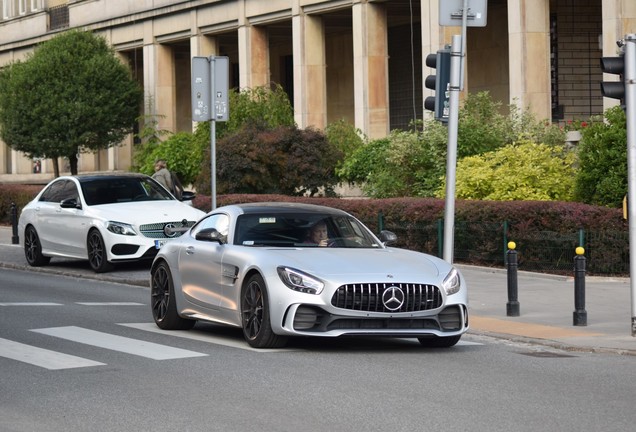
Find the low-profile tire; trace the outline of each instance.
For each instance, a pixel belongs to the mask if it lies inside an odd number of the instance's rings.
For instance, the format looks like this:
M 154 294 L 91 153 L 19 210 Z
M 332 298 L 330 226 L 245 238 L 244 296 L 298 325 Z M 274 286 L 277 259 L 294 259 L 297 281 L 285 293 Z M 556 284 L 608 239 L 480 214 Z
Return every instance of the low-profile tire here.
M 87 239 L 87 250 L 89 263 L 94 272 L 99 273 L 107 272 L 113 269 L 113 264 L 107 261 L 107 252 L 104 240 L 97 229 L 92 229 L 89 233 Z
M 455 335 L 457 336 L 439 337 L 425 337 L 417 338 L 422 346 L 432 348 L 448 348 L 453 346 L 457 344 L 461 338 L 461 335 Z
M 190 330 L 197 321 L 183 318 L 178 315 L 174 291 L 174 284 L 168 264 L 164 260 L 152 268 L 151 273 L 151 306 L 153 318 L 158 327 L 165 330 Z
M 241 311 L 242 327 L 244 336 L 249 345 L 255 348 L 279 348 L 285 346 L 287 342 L 287 337 L 281 336 L 274 333 L 272 329 L 271 324 L 267 290 L 263 279 L 260 274 L 253 274 L 247 281 L 242 288 L 241 297 Z
M 50 261 L 50 257 L 44 256 L 42 253 L 41 243 L 37 232 L 33 226 L 29 226 L 25 229 L 24 240 L 24 250 L 27 263 L 31 266 L 40 266 L 47 265 Z

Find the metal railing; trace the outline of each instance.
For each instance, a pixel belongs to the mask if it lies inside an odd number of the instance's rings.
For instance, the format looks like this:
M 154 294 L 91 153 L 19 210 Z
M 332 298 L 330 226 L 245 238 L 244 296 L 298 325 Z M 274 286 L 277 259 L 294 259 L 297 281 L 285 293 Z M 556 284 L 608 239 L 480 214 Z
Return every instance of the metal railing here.
M 576 247 L 583 245 L 587 259 L 587 273 L 593 275 L 629 276 L 629 240 L 627 231 L 593 230 L 580 229 L 569 232 L 537 231 L 517 228 L 506 221 L 499 223 L 491 223 L 456 221 L 455 232 L 454 261 L 460 263 L 493 267 L 506 267 L 507 241 L 514 241 L 517 246 L 519 270 L 572 275 Z M 385 221 L 380 214 L 377 221 L 365 221 L 367 225 L 378 230 L 387 229 L 397 234 L 399 240 L 394 246 L 415 250 L 442 257 L 443 239 L 443 223 L 442 219 L 432 222 Z

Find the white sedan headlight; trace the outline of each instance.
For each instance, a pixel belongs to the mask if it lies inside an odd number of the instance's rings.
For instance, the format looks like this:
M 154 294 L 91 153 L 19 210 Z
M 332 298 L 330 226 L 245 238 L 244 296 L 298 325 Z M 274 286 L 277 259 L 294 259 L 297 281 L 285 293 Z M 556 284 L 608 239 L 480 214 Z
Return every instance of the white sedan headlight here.
M 108 221 L 106 226 L 107 230 L 116 234 L 133 236 L 137 235 L 137 234 L 132 225 L 124 223 L 112 221 Z
M 459 274 L 454 267 L 445 278 L 443 282 L 442 281 L 442 286 L 448 296 L 456 293 L 460 290 L 461 284 L 461 280 Z
M 303 272 L 289 267 L 280 266 L 277 269 L 279 276 L 285 285 L 291 289 L 305 293 L 316 294 L 320 294 L 324 287 L 324 283 L 317 279 Z

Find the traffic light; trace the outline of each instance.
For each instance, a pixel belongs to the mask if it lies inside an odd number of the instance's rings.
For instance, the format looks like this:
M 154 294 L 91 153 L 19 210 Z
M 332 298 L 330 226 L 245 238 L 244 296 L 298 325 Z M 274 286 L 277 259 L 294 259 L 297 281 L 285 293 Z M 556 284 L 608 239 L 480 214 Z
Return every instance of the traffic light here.
M 620 56 L 614 57 L 603 57 L 600 59 L 601 67 L 603 73 L 614 74 L 619 75 L 619 81 L 601 82 L 601 91 L 603 96 L 606 97 L 620 100 L 621 107 L 625 110 L 625 82 L 624 78 L 625 66 L 625 59 L 624 52 L 620 52 Z
M 435 96 L 430 96 L 425 99 L 424 104 L 425 109 L 435 112 L 435 119 L 445 123 L 448 121 L 450 111 L 449 104 L 450 93 L 448 88 L 450 80 L 451 49 L 447 48 L 428 55 L 425 60 L 426 66 L 437 70 L 437 75 L 428 75 L 425 81 L 425 87 L 435 91 Z

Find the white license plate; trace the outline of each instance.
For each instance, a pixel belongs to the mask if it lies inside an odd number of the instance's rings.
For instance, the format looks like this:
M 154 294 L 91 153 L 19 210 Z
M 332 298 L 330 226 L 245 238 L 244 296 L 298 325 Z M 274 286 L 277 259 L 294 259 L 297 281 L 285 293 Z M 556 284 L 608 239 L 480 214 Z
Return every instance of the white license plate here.
M 155 240 L 155 248 L 158 249 L 159 249 L 169 241 L 167 240 Z

